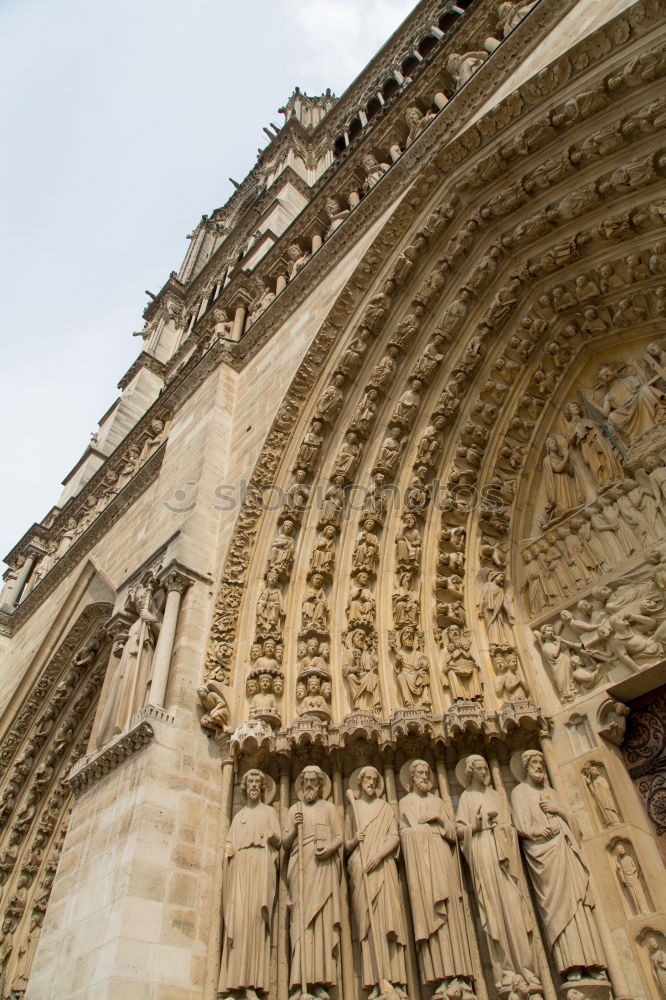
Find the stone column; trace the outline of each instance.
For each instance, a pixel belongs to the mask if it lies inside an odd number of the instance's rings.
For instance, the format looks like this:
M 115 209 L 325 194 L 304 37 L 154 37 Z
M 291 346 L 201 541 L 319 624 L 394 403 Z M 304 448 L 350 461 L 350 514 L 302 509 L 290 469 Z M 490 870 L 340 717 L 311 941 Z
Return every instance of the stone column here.
M 351 936 L 350 915 L 347 881 L 343 874 L 341 881 L 341 948 L 342 992 L 343 1000 L 356 1000 L 357 992 L 354 976 L 352 940 Z M 332 759 L 332 782 L 333 800 L 337 810 L 342 830 L 345 830 L 345 802 L 343 784 L 341 754 L 335 754 Z M 342 863 L 344 872 L 344 852 Z
M 235 312 L 232 329 L 230 335 L 230 339 L 237 342 L 241 339 L 243 332 L 246 315 L 246 306 L 244 303 L 237 306 Z
M 437 109 L 440 110 L 448 103 L 448 99 L 446 95 L 442 92 L 438 92 L 434 94 L 433 103 Z
M 386 762 L 384 765 L 384 774 L 387 800 L 392 807 L 399 822 L 399 810 L 395 769 L 393 762 Z
M 182 595 L 190 584 L 189 578 L 176 571 L 171 571 L 162 582 L 168 592 L 163 615 L 163 620 L 155 650 L 148 703 L 157 707 L 165 707 L 165 698 Z
M 482 963 L 470 908 L 469 898 L 460 860 L 460 847 L 458 841 L 454 847 L 458 864 L 458 875 L 461 883 L 464 915 L 468 933 L 468 938 L 474 973 L 474 991 L 478 1000 L 489 1000 L 485 982 Z M 455 809 L 452 801 L 446 768 L 445 758 L 438 754 L 436 758 L 436 774 L 439 794 L 454 820 L 455 826 Z M 444 748 L 439 753 L 445 753 Z
M 286 286 L 287 282 L 287 277 L 285 273 L 280 273 L 277 277 L 276 282 L 276 286 L 275 291 L 276 297 L 283 291 Z
M 319 233 L 315 233 L 312 237 L 311 244 L 311 250 L 313 254 L 319 250 L 322 245 L 323 241 L 323 237 Z
M 564 793 L 564 789 L 552 744 L 552 740 L 547 723 L 544 723 L 541 729 L 540 736 L 541 749 L 543 753 L 547 771 L 552 785 L 568 805 L 567 797 Z
M 26 584 L 34 566 L 36 559 L 34 555 L 28 555 L 25 559 L 23 564 L 13 580 L 8 581 L 0 606 L 13 611 L 19 603 L 22 591 Z
M 395 163 L 399 159 L 402 154 L 402 149 L 397 141 L 393 141 L 389 148 L 389 153 L 392 163 Z
M 352 210 L 357 207 L 360 202 L 360 196 L 358 191 L 354 190 L 349 193 L 348 198 L 349 205 Z
M 289 963 L 290 955 L 288 922 L 286 873 L 288 861 L 287 853 L 283 851 L 280 864 L 278 890 L 278 924 L 277 943 L 278 959 L 277 982 L 277 1000 L 288 1000 L 289 990 Z M 282 754 L 278 756 L 279 780 L 279 816 L 281 829 L 284 830 L 290 805 L 290 787 L 291 759 L 286 755 Z

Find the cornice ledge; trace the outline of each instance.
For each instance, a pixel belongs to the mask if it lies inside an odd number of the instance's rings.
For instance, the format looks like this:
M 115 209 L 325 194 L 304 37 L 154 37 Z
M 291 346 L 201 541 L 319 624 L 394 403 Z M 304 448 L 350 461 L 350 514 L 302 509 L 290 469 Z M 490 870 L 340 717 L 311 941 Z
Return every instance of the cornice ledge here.
M 94 546 L 101 537 L 157 478 L 164 456 L 167 442 L 164 442 L 146 462 L 137 473 L 98 516 L 47 574 L 39 584 L 17 608 L 11 615 L 0 611 L 0 634 L 14 635 L 44 602 L 74 567 Z M 5 627 L 10 631 L 4 632 Z
M 103 777 L 139 751 L 154 739 L 154 728 L 144 717 L 129 730 L 95 754 L 82 757 L 75 765 L 67 779 L 74 796 L 78 797 Z M 139 713 L 139 719 L 143 713 Z
M 129 368 L 121 378 L 117 384 L 117 388 L 122 391 L 126 388 L 141 369 L 146 369 L 164 380 L 166 376 L 166 367 L 165 363 L 160 361 L 151 354 L 145 351 L 141 352 Z

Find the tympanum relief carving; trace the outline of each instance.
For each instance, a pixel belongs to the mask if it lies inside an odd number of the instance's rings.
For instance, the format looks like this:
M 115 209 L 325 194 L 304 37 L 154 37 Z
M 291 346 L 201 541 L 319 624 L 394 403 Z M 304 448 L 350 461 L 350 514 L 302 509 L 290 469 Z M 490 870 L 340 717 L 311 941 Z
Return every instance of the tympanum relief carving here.
M 622 357 L 611 355 L 584 370 L 575 392 L 563 406 L 545 441 L 541 483 L 537 493 L 531 533 L 521 547 L 522 569 L 521 591 L 524 610 L 534 623 L 534 638 L 560 700 L 570 701 L 590 689 L 660 662 L 666 656 L 666 607 L 664 486 L 666 479 L 666 385 L 659 363 L 664 348 L 659 341 L 643 341 Z M 639 268 L 640 258 L 634 254 L 633 270 Z

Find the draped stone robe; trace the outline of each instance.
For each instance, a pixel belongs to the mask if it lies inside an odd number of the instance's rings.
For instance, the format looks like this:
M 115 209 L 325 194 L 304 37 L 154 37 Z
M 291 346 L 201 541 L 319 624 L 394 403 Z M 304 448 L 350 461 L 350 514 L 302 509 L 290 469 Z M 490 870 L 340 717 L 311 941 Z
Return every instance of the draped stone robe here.
M 520 859 L 516 833 L 511 825 L 508 805 L 500 794 L 489 786 L 482 790 L 467 789 L 461 794 L 457 814 L 457 823 L 463 834 L 463 851 L 471 869 L 482 924 L 487 938 L 495 982 L 499 984 L 505 971 L 523 975 L 527 980 L 538 976 L 537 963 L 533 940 L 533 921 L 529 906 L 520 884 Z M 472 829 L 479 806 L 482 814 L 482 829 L 473 834 Z M 490 812 L 496 812 L 495 825 L 491 822 Z
M 280 837 L 280 826 L 275 809 L 263 802 L 251 807 L 245 806 L 234 817 L 226 839 L 235 852 L 231 858 L 225 856 L 223 874 L 223 899 L 224 927 L 222 949 L 222 960 L 218 989 L 221 994 L 250 987 L 267 993 L 270 987 L 271 924 L 277 884 L 277 868 L 279 852 L 267 842 L 274 836 Z
M 433 794 L 421 795 L 412 791 L 400 800 L 400 834 L 408 881 L 412 915 L 422 980 L 426 983 L 434 983 L 455 976 L 472 977 L 472 966 L 464 917 L 461 886 L 455 846 L 456 832 L 454 822 L 441 799 Z
M 376 798 L 369 801 L 359 799 L 356 804 L 359 828 L 364 834 L 362 848 L 356 847 L 348 859 L 352 905 L 361 946 L 363 987 L 371 988 L 378 983 L 378 979 L 384 977 L 394 984 L 407 984 L 405 958 L 407 935 L 403 912 L 403 904 L 395 859 L 399 849 L 398 845 L 367 877 L 369 892 L 372 903 L 372 913 L 378 940 L 372 943 L 368 907 L 361 857 L 361 849 L 365 865 L 386 848 L 388 839 L 398 838 L 398 829 L 393 810 L 385 799 Z M 346 816 L 345 840 L 352 840 L 356 832 L 355 823 L 349 809 Z M 376 951 L 378 969 L 375 965 L 373 947 Z
M 293 805 L 289 812 L 289 825 L 293 827 L 296 808 L 303 808 L 303 901 L 299 895 L 298 836 L 294 840 L 290 853 L 287 873 L 291 952 L 290 987 L 302 984 L 330 986 L 337 984 L 340 925 L 340 862 L 338 852 L 322 861 L 315 856 L 316 839 L 320 838 L 328 842 L 342 836 L 336 808 L 332 803 L 319 798 L 313 803 L 305 802 Z M 304 909 L 305 941 L 301 952 L 301 905 Z M 304 970 L 301 969 L 301 954 L 304 959 Z
M 605 961 L 594 915 L 594 903 L 591 896 L 589 871 L 585 865 L 575 838 L 567 822 L 561 816 L 545 814 L 541 807 L 541 796 L 545 794 L 557 807 L 564 808 L 561 799 L 551 787 L 540 789 L 522 781 L 513 791 L 511 801 L 514 822 L 522 843 L 542 920 L 557 968 L 563 974 L 575 967 L 605 967 Z

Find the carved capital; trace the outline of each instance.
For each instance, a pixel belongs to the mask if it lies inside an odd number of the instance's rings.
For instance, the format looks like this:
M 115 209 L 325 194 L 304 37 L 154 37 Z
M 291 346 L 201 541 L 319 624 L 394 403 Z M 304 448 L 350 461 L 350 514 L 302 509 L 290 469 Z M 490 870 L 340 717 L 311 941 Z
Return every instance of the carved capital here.
M 168 593 L 175 591 L 182 595 L 189 587 L 193 581 L 190 578 L 181 572 L 175 569 L 168 572 L 165 576 L 161 578 L 160 583 Z

